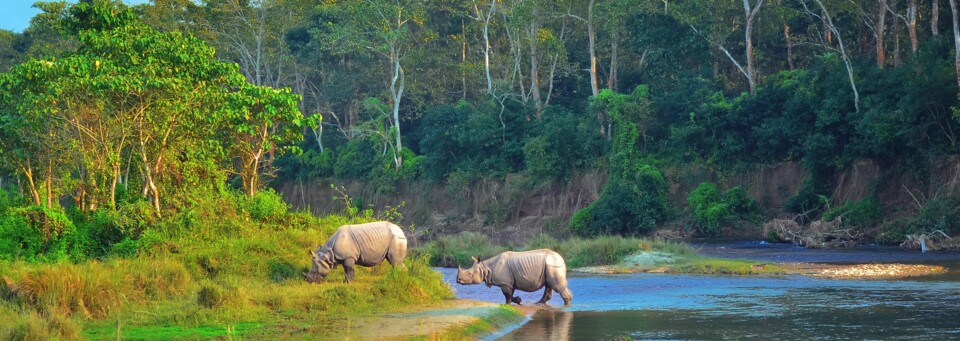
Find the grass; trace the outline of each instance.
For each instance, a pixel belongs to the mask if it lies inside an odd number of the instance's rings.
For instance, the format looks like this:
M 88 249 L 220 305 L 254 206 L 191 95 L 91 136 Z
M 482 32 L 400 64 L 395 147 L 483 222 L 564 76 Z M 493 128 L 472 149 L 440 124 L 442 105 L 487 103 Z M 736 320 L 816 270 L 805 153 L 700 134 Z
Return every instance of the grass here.
M 475 339 L 479 336 L 491 333 L 518 322 L 524 318 L 524 314 L 512 306 L 506 305 L 500 305 L 496 310 L 476 321 L 459 327 L 450 329 L 436 335 L 423 336 L 410 339 L 413 340 L 462 340 Z
M 747 275 L 770 274 L 781 274 L 785 273 L 784 269 L 775 265 L 748 260 L 730 259 L 722 259 L 698 256 L 687 257 L 668 268 L 668 272 L 675 273 L 711 274 L 718 275 Z
M 237 224 L 222 222 L 193 233 L 182 228 L 153 230 L 137 256 L 71 263 L 0 262 L 0 274 L 10 281 L 0 281 L 0 333 L 0 339 L 100 339 L 121 337 L 127 339 L 225 338 L 240 337 L 264 338 L 344 335 L 339 323 L 348 318 L 374 315 L 453 298 L 452 292 L 439 273 L 433 270 L 425 257 L 408 256 L 403 269 L 394 269 L 386 262 L 374 268 L 357 267 L 356 282 L 345 285 L 342 267 L 338 268 L 321 284 L 307 284 L 301 274 L 309 269 L 310 256 L 306 253 L 321 243 L 339 225 L 372 220 L 362 217 L 351 220 L 338 216 L 308 218 L 300 215 L 296 227 L 262 224 L 229 217 Z
M 502 251 L 511 250 L 519 251 L 546 248 L 556 251 L 564 257 L 568 268 L 576 268 L 594 266 L 617 266 L 630 271 L 659 271 L 675 273 L 712 274 L 772 274 L 783 273 L 783 269 L 776 266 L 753 261 L 711 258 L 698 255 L 696 251 L 687 244 L 668 241 L 614 236 L 602 236 L 591 239 L 575 238 L 560 240 L 547 236 L 536 237 L 529 241 L 527 245 L 510 247 L 495 245 L 483 235 L 468 232 L 456 235 L 439 237 L 427 247 L 432 264 L 439 266 L 467 266 L 473 263 L 468 259 L 472 255 L 479 255 L 484 258 L 493 256 Z

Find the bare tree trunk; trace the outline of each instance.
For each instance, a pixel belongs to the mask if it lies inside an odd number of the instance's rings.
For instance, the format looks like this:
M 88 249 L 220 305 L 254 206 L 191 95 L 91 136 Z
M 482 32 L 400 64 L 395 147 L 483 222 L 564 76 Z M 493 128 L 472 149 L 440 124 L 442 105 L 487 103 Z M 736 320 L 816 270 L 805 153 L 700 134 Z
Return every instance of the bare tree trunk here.
M 876 25 L 876 34 L 875 38 L 876 42 L 876 61 L 878 68 L 884 68 L 885 61 L 884 40 L 884 33 L 886 25 L 885 21 L 886 17 L 887 9 L 882 3 L 879 7 L 879 14 Z
M 911 44 L 911 50 L 914 55 L 917 52 L 919 43 L 918 41 L 917 24 L 917 6 L 918 8 L 917 0 L 910 0 L 908 8 L 906 17 L 907 21 L 907 27 Z
M 403 162 L 401 154 L 402 149 L 401 138 L 401 125 L 399 119 L 399 111 L 405 85 L 404 72 L 401 65 L 399 53 L 394 46 L 391 46 L 390 59 L 392 64 L 393 72 L 391 83 L 391 98 L 393 103 L 392 110 L 392 116 L 395 140 L 395 153 L 394 158 L 396 167 L 399 170 Z
M 160 209 L 160 196 L 153 174 L 152 167 L 146 152 L 146 146 L 141 138 L 140 149 L 141 159 L 143 168 L 144 184 L 143 194 L 150 199 L 153 206 L 158 217 L 162 217 L 162 213 Z
M 745 50 L 747 62 L 747 73 L 748 82 L 751 94 L 755 93 L 757 84 L 757 72 L 755 64 L 755 59 L 753 51 L 752 33 L 753 29 L 754 19 L 760 8 L 762 6 L 763 0 L 758 1 L 757 5 L 752 10 L 750 7 L 749 0 L 743 0 L 746 20 L 745 39 Z
M 532 95 L 532 99 L 536 107 L 536 116 L 537 120 L 542 119 L 543 105 L 541 98 L 539 79 L 539 70 L 537 54 L 537 33 L 539 29 L 538 22 L 535 20 L 531 23 L 528 34 L 530 53 L 530 84 Z M 534 13 L 534 17 L 536 17 L 536 13 Z
M 590 67 L 589 71 L 590 75 L 590 81 L 592 93 L 593 96 L 597 96 L 599 92 L 597 74 L 597 68 L 596 45 L 595 43 L 596 39 L 596 33 L 593 24 L 593 8 L 596 0 L 590 0 L 588 6 L 588 12 L 586 24 L 587 24 L 588 36 L 588 46 L 590 58 Z
M 547 106 L 549 105 L 552 95 L 554 87 L 555 75 L 556 68 L 559 61 L 560 54 L 561 52 L 556 52 L 554 56 L 550 69 L 548 81 L 548 88 L 546 97 L 544 101 L 544 105 Z M 560 32 L 559 39 L 561 42 L 565 42 L 565 34 L 567 26 L 567 22 L 568 21 L 564 20 Z
M 619 37 L 619 31 L 615 30 L 612 32 L 610 68 L 607 79 L 607 88 L 616 91 L 617 89 L 617 81 L 618 73 L 617 75 L 618 63 Z M 641 69 L 646 55 L 646 49 L 639 63 Z
M 110 194 L 110 209 L 117 209 L 116 200 L 116 190 L 117 186 L 120 181 L 120 163 L 114 163 L 112 171 L 113 171 L 113 178 L 111 183 Z
M 859 113 L 859 93 L 857 89 L 853 72 L 853 67 L 844 45 L 843 40 L 821 0 L 814 0 L 820 8 L 822 13 L 821 18 L 831 32 L 836 34 L 841 55 L 847 71 L 849 83 L 850 83 L 854 97 L 855 110 Z M 805 1 L 801 1 L 801 3 L 808 14 L 812 16 L 818 16 L 808 8 Z
M 38 190 L 37 189 L 34 176 L 33 169 L 30 164 L 28 159 L 26 166 L 22 166 L 21 169 L 25 176 L 27 180 L 27 184 L 35 205 L 39 206 L 43 204 Z
M 513 55 L 514 65 L 513 76 L 517 82 L 520 96 L 523 102 L 528 102 L 529 97 L 525 89 L 524 80 L 521 67 L 522 61 L 522 51 L 520 37 L 521 32 L 516 32 L 516 34 L 512 34 L 508 24 L 505 31 L 511 46 L 511 51 Z M 510 22 L 509 21 L 505 11 L 501 13 L 504 19 L 505 25 Z
M 826 19 L 827 15 L 825 10 L 823 10 L 822 22 L 824 27 L 825 37 L 826 47 L 828 47 L 832 44 L 833 32 Z
M 939 21 L 939 4 L 940 0 L 932 0 L 931 19 L 931 31 L 933 36 L 939 36 L 939 29 L 938 25 Z
M 790 34 L 790 29 L 789 24 L 784 24 L 784 35 L 786 43 L 787 51 L 787 58 L 788 66 L 791 71 L 795 69 L 794 59 L 792 51 L 793 46 Z
M 49 209 L 53 207 L 53 202 L 52 179 L 52 160 L 49 160 L 48 163 L 46 178 L 46 193 L 47 199 L 46 205 Z
M 461 21 L 461 65 L 466 66 L 467 42 L 464 22 L 462 18 Z M 467 94 L 466 68 L 462 67 L 461 72 L 462 94 L 461 99 L 466 100 Z
M 493 94 L 492 85 L 492 80 L 490 72 L 490 54 L 491 46 L 489 36 L 489 25 L 495 10 L 497 0 L 491 0 L 490 8 L 484 20 L 483 34 L 484 40 L 484 53 L 485 69 L 487 84 L 487 94 Z M 479 15 L 479 9 L 478 12 Z
M 894 44 L 895 42 L 894 51 L 894 67 L 896 68 L 900 66 L 901 65 L 900 50 L 900 34 L 898 31 L 895 35 L 895 39 Z
M 958 17 L 958 10 L 956 0 L 949 0 L 951 10 L 953 26 L 953 31 L 955 51 L 955 68 L 957 72 L 957 78 L 958 86 L 960 86 L 960 21 Z

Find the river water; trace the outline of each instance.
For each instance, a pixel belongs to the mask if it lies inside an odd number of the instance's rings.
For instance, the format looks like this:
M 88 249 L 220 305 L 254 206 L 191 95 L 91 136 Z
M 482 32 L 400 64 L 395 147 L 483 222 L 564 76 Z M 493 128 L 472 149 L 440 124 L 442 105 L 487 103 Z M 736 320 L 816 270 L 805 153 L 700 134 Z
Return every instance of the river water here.
M 878 339 L 960 340 L 960 280 L 953 274 L 902 280 L 835 280 L 796 276 L 718 276 L 655 274 L 593 275 L 570 273 L 568 280 L 574 295 L 573 306 L 562 309 L 562 300 L 556 294 L 548 304 L 557 308 L 540 311 L 528 320 L 490 337 L 499 340 L 557 340 L 662 339 L 708 340 L 721 339 L 795 340 Z M 874 250 L 853 251 L 834 262 L 888 262 L 901 260 L 905 262 L 945 265 L 951 270 L 958 271 L 960 253 L 927 254 L 917 259 L 904 259 Z M 700 252 L 719 256 L 771 260 L 767 256 L 814 257 L 804 261 L 816 261 L 817 250 L 785 250 L 772 246 L 769 253 L 750 246 L 732 244 L 727 246 L 707 245 Z M 459 297 L 501 303 L 503 298 L 499 288 L 482 285 L 464 286 L 455 284 L 455 269 L 440 269 Z M 517 293 L 527 303 L 537 302 L 542 293 Z M 823 250 L 824 258 L 837 251 Z M 738 253 L 736 248 L 743 248 L 749 252 Z

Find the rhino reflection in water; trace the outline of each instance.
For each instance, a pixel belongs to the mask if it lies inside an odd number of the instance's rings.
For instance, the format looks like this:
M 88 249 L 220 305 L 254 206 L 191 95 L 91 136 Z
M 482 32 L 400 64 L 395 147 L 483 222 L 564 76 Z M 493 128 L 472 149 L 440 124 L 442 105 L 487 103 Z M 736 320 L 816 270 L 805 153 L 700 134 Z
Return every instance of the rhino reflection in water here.
M 538 303 L 543 304 L 550 300 L 554 291 L 560 294 L 566 306 L 571 304 L 573 296 L 567 286 L 565 262 L 559 254 L 551 250 L 544 249 L 523 252 L 505 252 L 484 261 L 479 261 L 475 257 L 473 266 L 466 270 L 458 267 L 457 284 L 465 285 L 485 283 L 488 287 L 499 286 L 505 298 L 505 303 L 521 303 L 521 298 L 513 296 L 515 290 L 530 292 L 546 287 L 542 298 Z
M 407 241 L 403 232 L 397 225 L 385 221 L 354 225 L 346 225 L 339 227 L 323 245 L 319 246 L 315 251 L 311 250 L 312 266 L 309 272 L 304 274 L 308 283 L 321 283 L 338 264 L 342 264 L 345 272 L 345 282 L 349 283 L 354 280 L 354 264 L 369 267 L 378 265 L 385 259 L 393 266 L 402 265 L 407 252 Z

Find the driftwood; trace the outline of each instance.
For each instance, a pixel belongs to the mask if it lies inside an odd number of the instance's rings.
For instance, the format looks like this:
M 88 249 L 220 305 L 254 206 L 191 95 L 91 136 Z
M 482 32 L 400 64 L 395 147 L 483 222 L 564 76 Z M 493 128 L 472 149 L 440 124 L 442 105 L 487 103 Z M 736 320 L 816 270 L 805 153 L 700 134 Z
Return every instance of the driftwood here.
M 790 242 L 808 248 L 825 248 L 848 247 L 859 244 L 863 238 L 863 234 L 858 230 L 841 228 L 842 222 L 842 217 L 838 217 L 830 221 L 817 220 L 805 225 L 798 224 L 796 219 L 774 219 L 764 224 L 763 229 L 769 238 L 781 242 Z
M 911 234 L 905 236 L 905 241 L 900 244 L 900 247 L 911 249 L 919 249 L 925 251 L 929 251 L 945 249 L 955 250 L 960 249 L 960 238 L 953 238 L 942 231 L 937 230 L 927 233 Z

